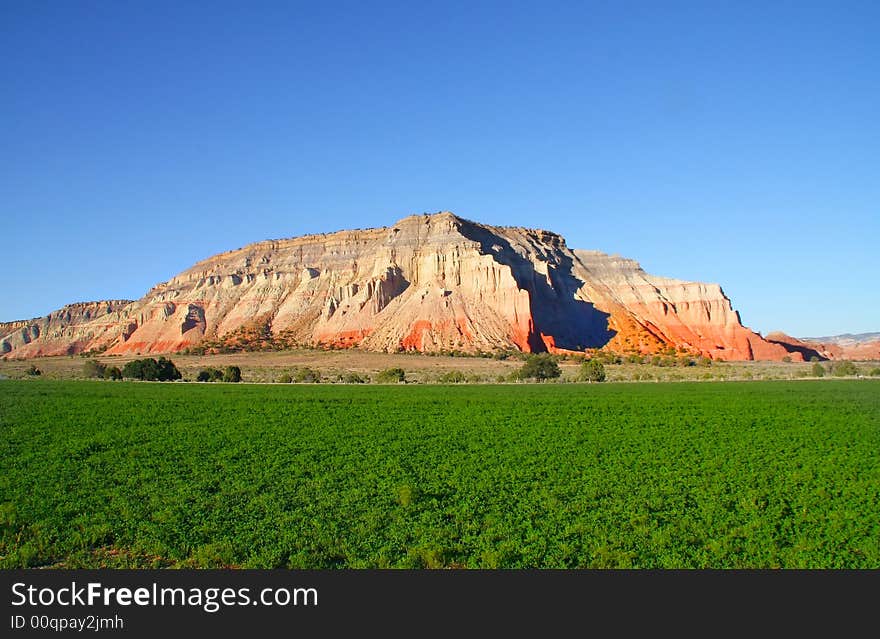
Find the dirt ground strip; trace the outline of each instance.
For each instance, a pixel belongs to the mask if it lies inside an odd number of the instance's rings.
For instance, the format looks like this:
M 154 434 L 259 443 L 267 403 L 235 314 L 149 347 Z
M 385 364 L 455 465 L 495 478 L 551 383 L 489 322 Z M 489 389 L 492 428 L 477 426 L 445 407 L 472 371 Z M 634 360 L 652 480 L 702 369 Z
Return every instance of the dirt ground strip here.
M 297 350 L 292 351 L 203 355 L 170 354 L 166 356 L 174 361 L 186 380 L 194 380 L 201 369 L 211 367 L 222 369 L 228 366 L 240 366 L 244 382 L 276 382 L 281 375 L 306 367 L 319 371 L 324 381 L 334 381 L 340 374 L 355 373 L 367 377 L 389 368 L 403 368 L 408 382 L 435 383 L 446 373 L 459 372 L 467 376 L 471 382 L 496 382 L 523 365 L 519 359 L 498 360 L 490 358 L 434 356 L 415 354 L 392 354 L 367 352 L 353 349 L 343 351 Z M 716 362 L 709 366 L 661 366 L 627 363 L 606 365 L 607 381 L 714 381 L 764 379 L 796 379 L 812 377 L 812 363 L 758 362 Z M 64 356 L 19 360 L 0 360 L 0 378 L 26 378 L 32 365 L 39 369 L 42 377 L 53 379 L 75 379 L 84 377 L 84 365 L 88 357 L 76 356 Z M 559 381 L 571 381 L 576 377 L 580 363 L 576 361 L 561 361 L 562 376 Z M 121 367 L 128 361 L 142 356 L 96 356 L 97 360 L 108 365 Z M 857 362 L 859 375 L 867 376 L 880 366 L 880 362 Z

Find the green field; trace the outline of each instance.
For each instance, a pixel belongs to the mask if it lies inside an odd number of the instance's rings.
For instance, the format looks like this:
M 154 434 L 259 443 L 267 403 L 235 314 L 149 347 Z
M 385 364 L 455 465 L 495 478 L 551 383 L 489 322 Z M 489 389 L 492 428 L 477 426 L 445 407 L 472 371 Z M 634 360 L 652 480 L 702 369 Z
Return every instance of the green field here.
M 441 386 L 227 385 L 0 380 L 0 567 L 357 567 L 880 567 L 880 382 L 870 380 L 648 384 Z

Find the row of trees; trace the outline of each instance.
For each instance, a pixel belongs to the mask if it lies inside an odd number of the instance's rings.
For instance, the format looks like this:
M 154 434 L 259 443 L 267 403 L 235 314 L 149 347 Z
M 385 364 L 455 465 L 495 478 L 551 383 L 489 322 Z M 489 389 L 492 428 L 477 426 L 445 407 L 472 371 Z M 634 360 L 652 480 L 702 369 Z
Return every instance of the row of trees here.
M 84 366 L 85 377 L 118 380 L 123 378 L 150 381 L 172 381 L 182 379 L 180 371 L 171 360 L 161 357 L 157 359 L 149 358 L 132 360 L 126 363 L 122 369 L 104 364 L 96 360 L 88 360 Z M 530 355 L 521 368 L 512 375 L 510 379 L 521 380 L 533 379 L 541 381 L 560 377 L 561 371 L 555 358 L 547 353 Z M 240 366 L 227 366 L 225 370 L 209 367 L 200 370 L 196 379 L 200 382 L 240 382 L 242 378 Z M 604 366 L 598 359 L 591 359 L 582 364 L 576 381 L 584 382 L 603 382 L 606 377 Z M 293 369 L 293 374 L 285 373 L 278 378 L 279 383 L 320 383 L 322 378 L 319 371 L 306 367 Z M 384 369 L 375 376 L 376 383 L 406 383 L 406 373 L 401 367 Z M 467 375 L 459 371 L 453 371 L 441 376 L 439 381 L 446 383 L 460 383 L 468 381 Z M 339 376 L 339 381 L 346 383 L 365 383 L 371 380 L 354 373 Z
M 124 378 L 135 379 L 146 381 L 173 381 L 181 379 L 182 376 L 180 372 L 172 361 L 161 356 L 158 360 L 151 358 L 138 359 L 127 362 L 123 367 L 121 373 Z
M 149 381 L 172 381 L 181 379 L 182 375 L 173 362 L 163 357 L 158 359 L 148 358 L 133 360 L 125 364 L 121 370 L 115 366 L 109 366 L 96 360 L 85 361 L 84 372 L 87 377 L 117 380 L 125 378 Z M 499 381 L 535 380 L 540 382 L 561 377 L 561 372 L 557 357 L 547 353 L 528 355 L 521 367 L 508 376 L 499 378 Z M 827 374 L 839 377 L 854 376 L 861 372 L 852 361 L 831 362 L 827 367 L 819 362 L 813 362 L 811 372 L 814 377 L 823 377 Z M 241 382 L 242 376 L 239 366 L 228 366 L 223 370 L 210 367 L 201 370 L 196 377 L 198 382 Z M 575 380 L 579 382 L 602 382 L 606 380 L 605 367 L 601 358 L 593 358 L 582 362 Z M 281 375 L 277 381 L 281 383 L 319 383 L 323 380 L 320 371 L 307 367 L 301 367 Z M 401 368 L 395 367 L 386 369 L 378 373 L 373 380 L 378 383 L 406 383 L 406 372 Z M 438 381 L 442 383 L 462 383 L 473 380 L 460 371 L 452 371 L 441 375 Z M 339 374 L 336 381 L 344 383 L 369 383 L 371 378 L 354 373 Z M 867 374 L 876 376 L 880 374 L 880 369 L 873 369 Z M 40 371 L 33 366 L 30 375 L 39 375 Z
M 197 376 L 197 381 L 202 382 L 221 382 L 238 383 L 242 379 L 240 366 L 227 366 L 224 371 L 210 367 L 200 370 Z
M 838 361 L 830 362 L 827 367 L 817 361 L 813 363 L 811 371 L 814 377 L 823 377 L 827 374 L 838 377 L 842 377 L 855 376 L 861 374 L 858 368 L 852 361 L 844 360 Z M 874 368 L 867 372 L 871 376 L 880 376 L 880 368 Z
M 87 360 L 84 365 L 84 373 L 86 377 L 113 380 L 120 380 L 124 378 L 148 381 L 173 381 L 183 378 L 175 363 L 161 356 L 158 360 L 151 358 L 138 359 L 127 362 L 122 369 L 115 366 L 109 366 L 96 360 Z

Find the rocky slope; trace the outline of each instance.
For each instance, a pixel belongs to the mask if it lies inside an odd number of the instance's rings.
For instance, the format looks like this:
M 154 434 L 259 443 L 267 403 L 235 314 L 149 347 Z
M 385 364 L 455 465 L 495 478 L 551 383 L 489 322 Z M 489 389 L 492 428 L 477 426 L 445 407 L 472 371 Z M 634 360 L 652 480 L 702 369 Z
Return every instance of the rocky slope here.
M 256 243 L 208 258 L 150 291 L 140 300 L 74 304 L 36 320 L 0 324 L 0 351 L 7 357 L 28 357 L 104 350 L 108 353 L 147 353 L 174 352 L 193 347 L 308 345 L 361 348 L 379 351 L 413 350 L 435 352 L 443 350 L 486 351 L 515 348 L 524 351 L 579 351 L 596 348 L 652 353 L 674 347 L 722 360 L 801 358 L 744 327 L 719 285 L 683 281 L 649 275 L 634 261 L 593 251 L 570 250 L 561 236 L 547 231 L 482 225 L 445 213 L 407 217 L 390 227 L 332 233 Z
M 823 360 L 880 360 L 880 333 L 871 333 L 855 335 L 847 334 L 836 336 L 812 338 L 795 338 L 780 332 L 775 332 L 767 335 L 767 340 L 781 345 L 788 350 L 801 352 L 805 359 L 817 358 Z

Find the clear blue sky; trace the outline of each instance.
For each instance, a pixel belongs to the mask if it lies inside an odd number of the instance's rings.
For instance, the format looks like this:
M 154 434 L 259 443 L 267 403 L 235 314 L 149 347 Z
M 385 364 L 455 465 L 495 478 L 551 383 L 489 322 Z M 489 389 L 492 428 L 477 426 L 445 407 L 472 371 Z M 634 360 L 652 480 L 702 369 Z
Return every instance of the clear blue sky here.
M 151 287 L 207 256 L 263 239 L 391 223 L 407 214 L 447 210 L 484 223 L 543 227 L 559 232 L 574 246 L 636 257 L 651 274 L 721 283 L 746 325 L 765 333 L 778 328 L 799 336 L 880 330 L 877 257 L 880 240 L 880 2 L 853 2 L 375 2 L 9 2 L 0 4 L 0 209 L 4 271 L 0 321 L 39 316 L 75 300 L 140 297 Z

